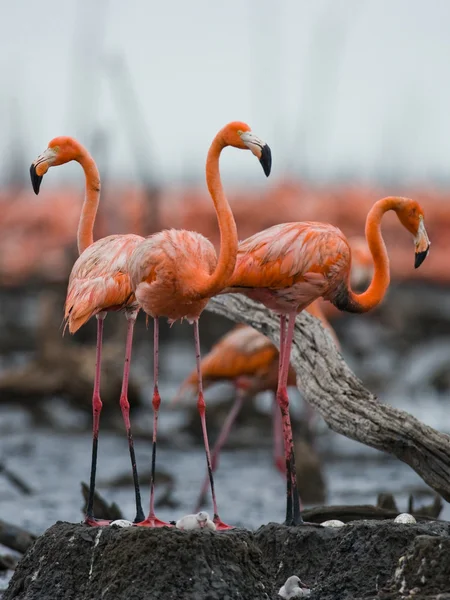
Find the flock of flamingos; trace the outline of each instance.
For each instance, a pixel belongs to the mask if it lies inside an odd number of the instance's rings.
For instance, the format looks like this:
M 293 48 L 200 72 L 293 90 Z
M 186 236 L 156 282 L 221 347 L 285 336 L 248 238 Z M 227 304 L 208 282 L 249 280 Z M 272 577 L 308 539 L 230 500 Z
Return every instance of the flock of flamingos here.
M 280 317 L 280 353 L 264 337 L 247 327 L 237 327 L 218 344 L 209 359 L 225 357 L 230 347 L 240 368 L 231 375 L 238 389 L 248 393 L 260 389 L 275 389 L 277 432 L 281 421 L 284 443 L 277 442 L 277 463 L 286 476 L 286 525 L 303 525 L 297 481 L 287 388 L 294 376 L 289 362 L 296 315 L 305 308 L 328 325 L 318 301 L 321 297 L 340 311 L 359 313 L 370 311 L 382 301 L 389 285 L 389 260 L 381 232 L 381 220 L 386 211 L 394 211 L 403 227 L 413 236 L 416 268 L 426 259 L 430 244 L 425 228 L 423 210 L 415 200 L 399 197 L 386 197 L 374 203 L 367 216 L 365 231 L 370 260 L 358 241 L 349 242 L 340 229 L 330 224 L 312 221 L 278 224 L 239 242 L 235 220 L 222 186 L 219 168 L 221 151 L 228 146 L 252 152 L 259 160 L 266 176 L 270 175 L 272 159 L 269 146 L 253 133 L 247 123 L 231 122 L 221 129 L 214 138 L 208 152 L 206 164 L 207 187 L 216 212 L 220 235 L 220 251 L 217 257 L 213 244 L 198 232 L 168 229 L 145 238 L 139 235 L 112 235 L 93 241 L 93 229 L 100 198 L 100 176 L 94 160 L 83 146 L 71 137 L 59 137 L 52 140 L 45 151 L 31 164 L 30 172 L 34 192 L 38 195 L 43 175 L 52 167 L 76 160 L 83 168 L 86 180 L 85 195 L 77 235 L 79 257 L 71 270 L 65 307 L 65 324 L 73 334 L 94 315 L 97 320 L 97 352 L 93 399 L 93 438 L 90 486 L 85 523 L 92 526 L 106 525 L 110 522 L 94 517 L 93 510 L 100 415 L 102 407 L 100 384 L 103 326 L 108 311 L 122 311 L 128 322 L 123 379 L 120 404 L 128 438 L 136 498 L 136 525 L 154 527 L 169 525 L 156 517 L 154 509 L 154 492 L 158 414 L 161 400 L 158 389 L 159 317 L 165 317 L 171 322 L 186 318 L 194 327 L 196 372 L 186 383 L 197 385 L 198 395 L 197 405 L 201 421 L 214 514 L 213 522 L 218 530 L 231 528 L 220 519 L 214 490 L 213 467 L 207 432 L 202 372 L 208 382 L 208 361 L 201 362 L 198 321 L 210 298 L 223 293 L 241 293 L 261 303 Z M 145 517 L 142 507 L 129 413 L 127 394 L 134 326 L 140 309 L 154 320 L 154 351 L 153 436 L 150 505 L 149 515 Z M 357 293 L 352 288 L 351 272 L 352 257 L 361 269 L 373 269 L 370 283 L 365 292 Z M 242 394 L 238 398 L 228 421 L 232 421 L 242 402 Z

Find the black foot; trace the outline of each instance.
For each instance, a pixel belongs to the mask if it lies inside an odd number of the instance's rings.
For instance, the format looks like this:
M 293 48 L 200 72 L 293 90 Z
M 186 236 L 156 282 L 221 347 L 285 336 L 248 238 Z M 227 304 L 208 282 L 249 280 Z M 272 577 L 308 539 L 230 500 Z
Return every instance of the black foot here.
M 136 516 L 133 522 L 135 523 L 139 523 L 145 520 L 145 515 L 141 507 L 137 511 Z

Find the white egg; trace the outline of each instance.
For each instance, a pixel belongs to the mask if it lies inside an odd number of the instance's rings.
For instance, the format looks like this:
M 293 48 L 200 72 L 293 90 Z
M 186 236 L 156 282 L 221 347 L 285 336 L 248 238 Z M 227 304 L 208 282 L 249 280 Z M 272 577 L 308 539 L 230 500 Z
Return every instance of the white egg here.
M 133 525 L 133 523 L 128 520 L 124 519 L 119 519 L 112 521 L 110 524 L 110 526 L 124 527 L 129 527 Z
M 322 523 L 321 522 L 321 526 L 326 527 L 333 527 L 335 528 L 342 527 L 346 524 L 345 523 L 339 520 L 335 519 L 333 520 L 328 520 Z
M 407 513 L 400 513 L 394 520 L 395 523 L 408 524 L 414 524 L 416 523 L 416 519 L 411 514 Z

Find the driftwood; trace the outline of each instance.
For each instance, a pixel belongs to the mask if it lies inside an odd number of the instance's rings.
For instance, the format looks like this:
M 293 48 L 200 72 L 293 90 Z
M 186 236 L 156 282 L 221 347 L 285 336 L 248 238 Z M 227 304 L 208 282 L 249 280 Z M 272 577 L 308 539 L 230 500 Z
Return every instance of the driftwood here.
M 0 521 L 0 543 L 6 547 L 21 553 L 25 553 L 35 540 L 37 536 L 21 528 L 1 520 Z
M 94 501 L 93 510 L 95 515 L 102 515 L 103 519 L 113 520 L 122 519 L 124 518 L 120 509 L 115 502 L 108 504 L 106 500 L 96 491 L 94 493 Z M 89 486 L 85 482 L 81 482 L 81 490 L 84 501 L 82 509 L 83 516 L 86 513 L 89 490 Z
M 334 506 L 321 506 L 303 510 L 302 515 L 305 521 L 312 523 L 322 523 L 328 520 L 340 520 L 345 523 L 363 520 L 378 520 L 395 519 L 402 511 L 396 510 L 392 510 L 371 505 L 336 505 Z M 412 512 L 411 514 L 419 521 L 436 521 L 437 517 L 433 516 L 425 515 L 419 512 Z
M 321 415 L 331 429 L 350 438 L 372 447 L 392 454 L 413 468 L 425 482 L 446 500 L 450 502 L 450 436 L 422 423 L 407 412 L 399 410 L 381 402 L 371 393 L 353 373 L 337 350 L 332 339 L 316 319 L 304 311 L 297 318 L 291 361 L 297 373 L 297 384 L 304 397 Z M 237 322 L 247 323 L 264 334 L 279 347 L 279 319 L 262 305 L 237 294 L 217 297 L 210 300 L 207 309 Z
M 5 370 L 0 377 L 0 402 L 9 402 L 16 399 L 32 411 L 37 419 L 45 419 L 38 402 L 54 396 L 63 396 L 79 408 L 91 412 L 92 389 L 95 372 L 95 345 L 85 346 L 74 342 L 67 331 L 63 339 L 61 325 L 63 300 L 54 292 L 46 292 L 41 294 L 39 301 L 39 323 L 36 335 L 36 354 L 27 364 Z M 117 414 L 118 404 L 122 382 L 122 366 L 124 358 L 126 330 L 126 322 L 124 318 L 117 320 L 115 338 L 103 342 L 102 363 L 102 399 L 105 406 L 101 417 Z M 130 403 L 135 407 L 140 406 L 139 385 L 132 373 L 130 377 L 128 395 Z
M 31 495 L 33 492 L 32 488 L 18 475 L 8 468 L 2 460 L 0 463 L 0 476 L 4 477 L 7 481 L 16 487 L 22 494 L 27 495 Z

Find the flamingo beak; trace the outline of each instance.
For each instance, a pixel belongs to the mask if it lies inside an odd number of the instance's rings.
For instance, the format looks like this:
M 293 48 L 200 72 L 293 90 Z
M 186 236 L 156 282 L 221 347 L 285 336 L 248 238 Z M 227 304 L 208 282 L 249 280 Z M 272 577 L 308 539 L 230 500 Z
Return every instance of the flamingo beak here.
M 418 268 L 424 261 L 428 254 L 430 246 L 430 242 L 423 222 L 423 218 L 421 218 L 417 234 L 415 240 L 415 248 L 416 246 L 415 255 L 415 268 Z
M 206 525 L 206 521 L 199 521 L 199 526 L 200 528 L 204 528 Z
M 267 178 L 270 175 L 272 162 L 271 150 L 269 146 L 266 144 L 262 147 L 261 152 L 260 163 Z
M 48 147 L 32 164 L 30 168 L 30 175 L 33 188 L 36 195 L 40 194 L 39 193 L 40 187 L 43 177 L 48 170 L 50 166 L 54 165 L 56 158 L 58 149 L 54 147 Z
M 259 160 L 264 172 L 267 177 L 271 174 L 272 159 L 271 150 L 269 146 L 259 138 L 250 131 L 247 131 L 240 134 L 241 140 L 252 152 Z
M 43 178 L 42 174 L 41 176 L 37 174 L 36 169 L 36 165 L 33 163 L 30 168 L 30 174 L 32 186 L 35 193 L 37 195 L 39 194 L 40 186 Z

